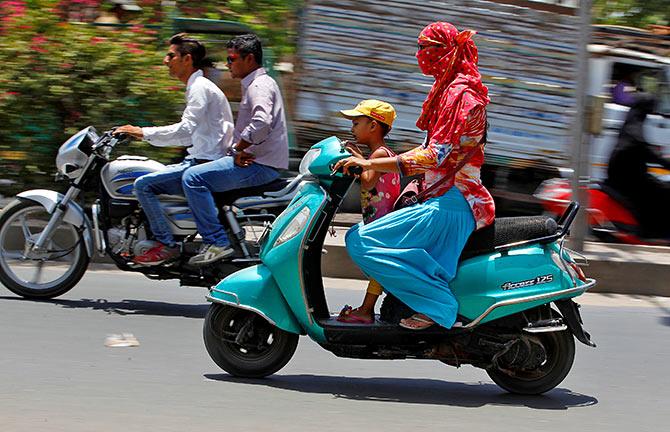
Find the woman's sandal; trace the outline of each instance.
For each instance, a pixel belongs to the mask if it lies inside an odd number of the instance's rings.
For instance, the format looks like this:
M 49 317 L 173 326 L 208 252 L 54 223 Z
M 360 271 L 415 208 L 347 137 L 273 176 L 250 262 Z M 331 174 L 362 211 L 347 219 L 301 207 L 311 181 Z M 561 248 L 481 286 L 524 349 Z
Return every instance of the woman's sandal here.
M 436 324 L 433 320 L 422 314 L 415 314 L 410 317 L 403 319 L 399 322 L 399 326 L 407 329 L 416 331 L 420 330 L 424 330 L 431 327 Z

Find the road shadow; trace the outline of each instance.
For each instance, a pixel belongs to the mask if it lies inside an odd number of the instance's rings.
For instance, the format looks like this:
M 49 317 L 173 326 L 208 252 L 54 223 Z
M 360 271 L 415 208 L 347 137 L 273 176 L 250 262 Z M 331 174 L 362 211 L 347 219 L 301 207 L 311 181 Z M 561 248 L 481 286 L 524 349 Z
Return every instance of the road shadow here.
M 180 304 L 155 301 L 133 300 L 126 299 L 119 301 L 111 302 L 105 299 L 95 299 L 63 300 L 59 299 L 53 300 L 32 300 L 16 297 L 0 296 L 0 300 L 11 300 L 52 304 L 60 306 L 64 308 L 96 310 L 106 312 L 107 314 L 126 315 L 142 315 L 193 318 L 200 319 L 204 318 L 210 305 L 208 304 L 202 304 L 198 305 L 188 304 Z
M 659 319 L 662 325 L 669 326 L 670 326 L 670 308 L 667 307 L 662 304 L 659 300 L 655 298 L 651 298 L 651 303 L 653 303 L 661 312 L 665 314 L 666 315 L 659 318 Z
M 276 375 L 263 379 L 248 379 L 236 378 L 226 374 L 204 374 L 205 379 L 225 382 L 238 383 L 276 388 L 304 393 L 329 394 L 337 398 L 372 401 L 452 406 L 474 408 L 489 405 L 516 406 L 542 410 L 565 410 L 572 408 L 596 405 L 599 401 L 594 397 L 577 393 L 567 389 L 557 388 L 543 395 L 535 396 L 512 395 L 506 392 L 496 385 L 488 383 L 461 383 L 427 379 L 391 378 L 376 377 L 372 378 L 308 375 Z

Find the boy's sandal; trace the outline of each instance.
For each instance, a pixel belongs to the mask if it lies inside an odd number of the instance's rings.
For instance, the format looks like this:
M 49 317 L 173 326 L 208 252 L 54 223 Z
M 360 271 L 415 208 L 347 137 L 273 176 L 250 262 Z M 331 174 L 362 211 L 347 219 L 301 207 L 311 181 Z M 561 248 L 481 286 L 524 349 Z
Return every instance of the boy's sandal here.
M 353 311 L 345 315 L 337 317 L 338 322 L 350 323 L 355 324 L 373 324 L 375 319 L 370 318 L 366 318 L 356 315 Z
M 338 316 L 338 318 L 341 318 L 347 316 L 353 309 L 353 307 L 349 305 L 345 305 L 340 312 Z
M 366 318 L 356 315 L 353 308 L 349 305 L 345 305 L 345 307 L 341 311 L 337 319 L 338 322 L 358 324 L 370 324 L 374 323 L 374 319 Z
M 410 317 L 400 320 L 399 326 L 407 329 L 417 331 L 426 329 L 431 327 L 436 324 L 434 321 L 424 315 L 420 314 L 415 314 Z

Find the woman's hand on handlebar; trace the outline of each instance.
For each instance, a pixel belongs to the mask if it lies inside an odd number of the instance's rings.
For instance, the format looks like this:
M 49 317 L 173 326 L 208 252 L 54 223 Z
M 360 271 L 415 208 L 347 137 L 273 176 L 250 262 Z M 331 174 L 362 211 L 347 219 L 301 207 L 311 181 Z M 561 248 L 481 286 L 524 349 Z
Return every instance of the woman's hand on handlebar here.
M 361 174 L 355 173 L 354 167 L 360 167 L 364 171 L 370 169 L 371 165 L 370 161 L 363 158 L 353 156 L 341 160 L 336 163 L 333 170 L 334 172 L 341 171 L 348 175 L 353 175 L 357 177 Z
M 135 126 L 129 125 L 125 125 L 119 127 L 114 130 L 113 135 L 118 136 L 116 135 L 125 134 L 129 135 L 132 137 L 138 139 L 143 139 L 143 135 L 142 128 Z

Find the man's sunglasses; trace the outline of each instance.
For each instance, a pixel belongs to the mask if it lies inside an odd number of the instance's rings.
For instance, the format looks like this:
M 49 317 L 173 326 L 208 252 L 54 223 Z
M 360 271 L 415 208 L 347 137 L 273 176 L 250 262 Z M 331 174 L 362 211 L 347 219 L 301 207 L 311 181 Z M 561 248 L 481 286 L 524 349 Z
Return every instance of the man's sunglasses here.
M 240 57 L 240 55 L 233 54 L 233 55 L 228 56 L 226 59 L 227 64 L 231 64 L 232 63 Z

